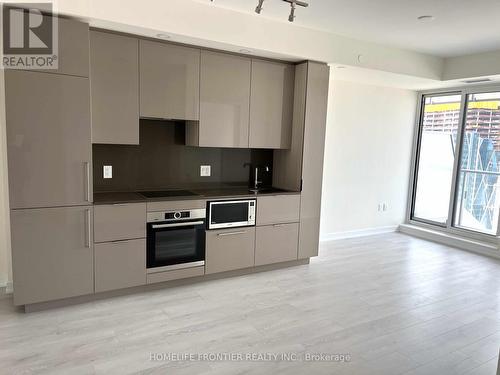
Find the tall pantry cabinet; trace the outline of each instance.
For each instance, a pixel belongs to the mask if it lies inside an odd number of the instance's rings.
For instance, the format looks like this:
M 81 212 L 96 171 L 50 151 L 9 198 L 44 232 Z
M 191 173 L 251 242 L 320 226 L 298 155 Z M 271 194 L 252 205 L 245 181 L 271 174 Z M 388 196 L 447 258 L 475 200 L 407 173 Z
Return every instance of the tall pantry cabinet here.
M 92 187 L 90 101 L 89 70 L 89 25 L 73 20 L 59 19 L 59 69 L 41 71 L 5 70 L 7 143 L 11 219 L 12 257 L 14 292 L 14 304 L 20 305 L 93 293 Z

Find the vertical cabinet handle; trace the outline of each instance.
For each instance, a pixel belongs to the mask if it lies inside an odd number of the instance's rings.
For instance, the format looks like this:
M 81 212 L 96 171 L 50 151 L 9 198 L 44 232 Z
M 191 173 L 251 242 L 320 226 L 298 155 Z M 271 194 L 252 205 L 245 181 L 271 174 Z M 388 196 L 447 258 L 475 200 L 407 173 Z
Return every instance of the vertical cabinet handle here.
M 90 248 L 91 225 L 91 216 L 90 218 L 91 211 L 90 209 L 86 209 L 85 212 L 85 246 L 86 248 Z
M 84 180 L 85 185 L 84 190 L 85 188 L 85 199 L 88 203 L 89 202 L 91 201 L 90 194 L 90 162 L 84 162 L 85 174 L 85 182 Z

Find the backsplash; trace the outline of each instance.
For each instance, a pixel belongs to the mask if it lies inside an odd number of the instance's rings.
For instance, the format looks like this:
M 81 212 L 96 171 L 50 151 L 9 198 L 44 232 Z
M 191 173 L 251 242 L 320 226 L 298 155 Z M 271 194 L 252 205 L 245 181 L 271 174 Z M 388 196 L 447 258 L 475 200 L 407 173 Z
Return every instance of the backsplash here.
M 262 179 L 265 185 L 270 185 L 272 180 L 273 150 L 195 147 L 185 146 L 185 127 L 183 122 L 144 120 L 140 120 L 140 145 L 117 145 L 93 144 L 93 176 L 95 192 L 118 191 L 130 191 L 189 188 L 218 188 L 226 186 L 246 186 L 253 177 L 253 168 L 243 166 L 246 162 L 254 165 L 266 165 L 271 167 L 271 172 L 262 172 Z M 111 165 L 113 169 L 113 179 L 103 179 L 103 165 Z M 211 165 L 211 177 L 200 177 L 200 165 Z

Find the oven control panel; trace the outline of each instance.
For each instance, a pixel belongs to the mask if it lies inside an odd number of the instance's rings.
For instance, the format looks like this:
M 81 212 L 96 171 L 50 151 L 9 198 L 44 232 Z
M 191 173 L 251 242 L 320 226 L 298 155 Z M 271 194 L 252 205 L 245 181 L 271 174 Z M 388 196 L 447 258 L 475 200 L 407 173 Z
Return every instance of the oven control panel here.
M 196 219 L 204 219 L 206 216 L 206 209 L 196 209 L 192 210 L 187 210 L 169 211 L 147 212 L 147 223 L 156 222 L 165 222 L 178 221 Z

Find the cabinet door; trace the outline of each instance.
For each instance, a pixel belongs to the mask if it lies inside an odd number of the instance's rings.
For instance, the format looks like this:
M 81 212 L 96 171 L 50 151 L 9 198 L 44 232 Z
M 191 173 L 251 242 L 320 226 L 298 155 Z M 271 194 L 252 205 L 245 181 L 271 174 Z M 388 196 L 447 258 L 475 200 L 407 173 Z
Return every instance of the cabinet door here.
M 321 196 L 326 122 L 328 90 L 329 82 L 329 67 L 324 64 L 308 62 L 305 116 L 302 177 L 303 181 L 301 196 L 300 214 L 299 259 L 318 255 L 320 224 Z
M 243 57 L 208 51 L 201 51 L 200 107 L 200 117 L 198 133 L 198 145 L 212 147 L 233 147 L 248 148 L 249 105 L 250 99 L 250 83 L 251 59 Z
M 57 53 L 58 59 L 58 69 L 52 69 L 34 70 L 32 71 L 46 72 L 85 77 L 89 77 L 89 24 L 80 22 L 73 19 L 63 18 L 57 18 L 58 40 L 58 49 Z M 45 14 L 43 18 L 52 18 L 53 16 Z
M 300 200 L 300 194 L 285 194 L 287 195 L 263 196 L 259 196 L 257 199 L 257 208 L 256 221 L 257 225 L 277 224 L 291 222 L 299 222 Z
M 294 82 L 295 66 L 288 64 L 252 59 L 251 87 L 250 112 L 249 148 L 288 149 L 291 145 L 292 119 L 293 110 Z
M 200 66 L 200 49 L 141 40 L 140 45 L 140 117 L 191 120 L 199 120 Z
M 11 208 L 27 208 L 65 206 L 88 204 L 92 199 L 91 168 L 91 141 L 89 93 L 89 78 L 25 71 L 5 71 L 6 93 L 6 108 L 10 203 Z
M 256 229 L 256 238 L 255 261 L 256 266 L 281 262 L 296 260 L 297 256 L 298 243 L 299 225 L 298 223 L 292 223 L 290 224 L 280 224 L 258 227 Z
M 92 218 L 91 206 L 17 210 L 11 210 L 12 253 L 14 292 L 14 305 L 22 305 L 94 293 L 93 267 L 93 258 L 91 222 Z
M 144 238 L 146 237 L 146 203 L 131 203 L 129 204 L 99 205 L 94 206 L 94 236 L 95 242 L 102 242 Z
M 236 228 L 229 230 L 212 230 L 206 232 L 206 250 L 205 273 L 208 274 L 250 267 L 254 266 L 255 244 L 255 227 L 250 228 Z
M 92 143 L 121 144 L 139 144 L 139 72 L 138 39 L 94 31 L 90 32 L 90 44 L 91 70 L 90 74 L 91 86 L 92 120 Z
M 100 292 L 136 286 L 146 284 L 146 239 L 137 239 L 135 240 L 121 241 L 95 244 L 95 291 Z

